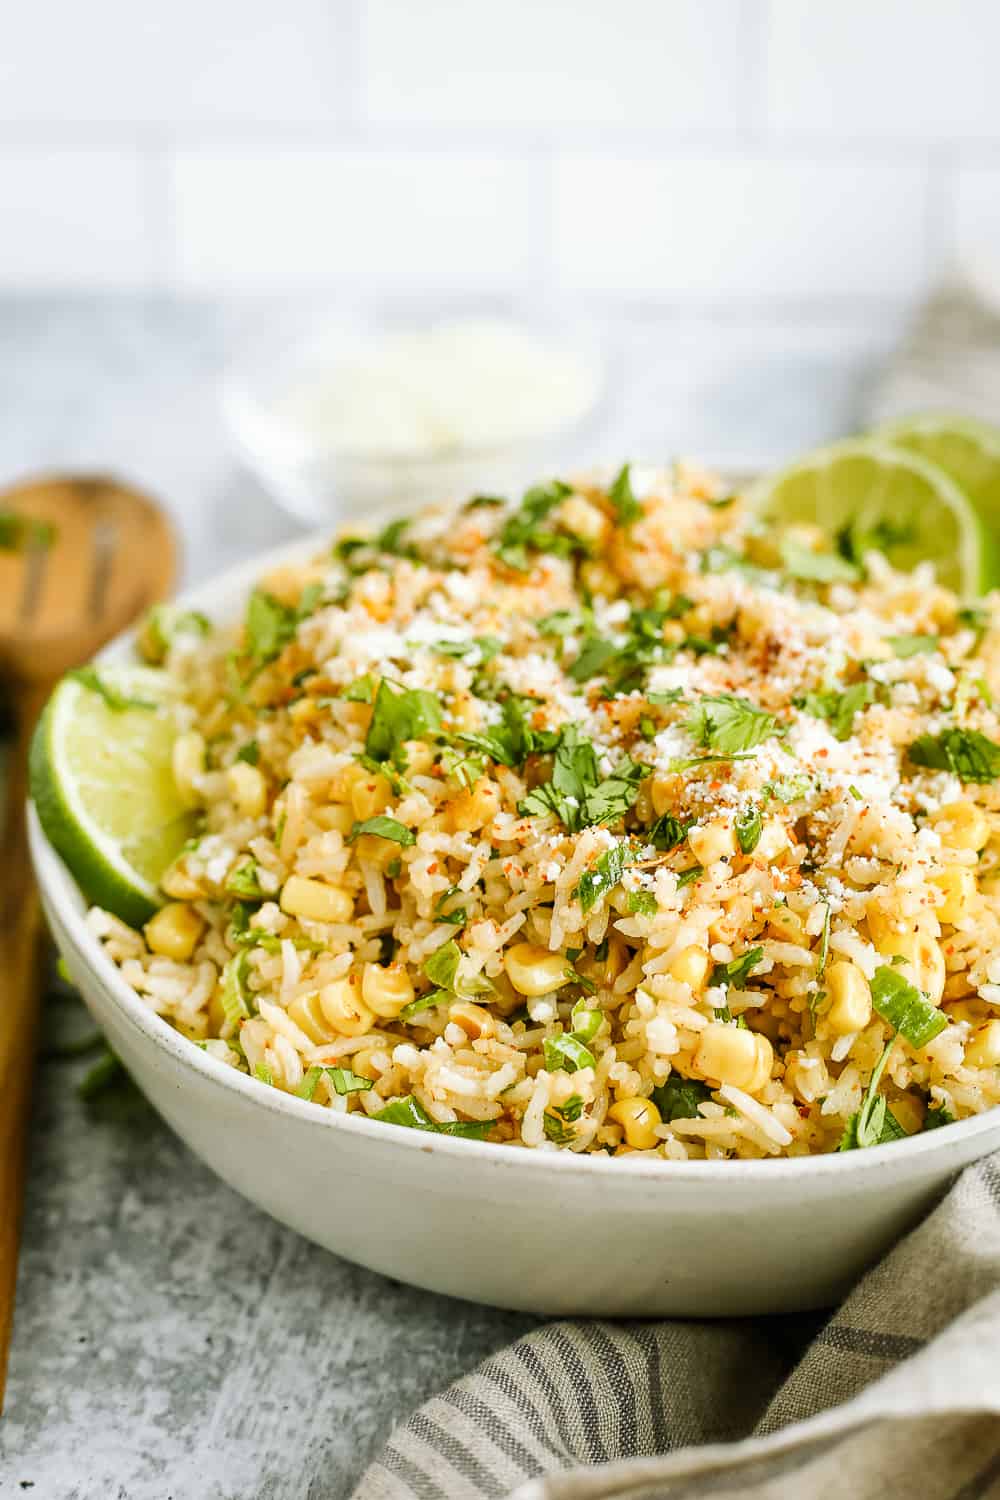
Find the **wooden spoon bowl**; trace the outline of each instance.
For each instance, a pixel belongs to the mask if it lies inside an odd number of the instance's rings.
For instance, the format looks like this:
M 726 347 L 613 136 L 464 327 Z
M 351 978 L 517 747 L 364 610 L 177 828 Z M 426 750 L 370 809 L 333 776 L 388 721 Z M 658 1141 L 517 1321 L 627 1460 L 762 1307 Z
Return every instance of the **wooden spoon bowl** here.
M 178 553 L 171 523 L 151 498 L 110 476 L 52 474 L 0 491 L 0 701 L 13 709 L 17 734 L 7 779 L 5 816 L 0 828 L 0 1411 L 2 1405 L 12 1321 L 24 1170 L 26 1129 L 30 1103 L 37 1016 L 39 908 L 31 877 L 25 825 L 28 750 L 35 722 L 53 686 L 65 671 L 88 660 L 106 642 L 171 590 Z

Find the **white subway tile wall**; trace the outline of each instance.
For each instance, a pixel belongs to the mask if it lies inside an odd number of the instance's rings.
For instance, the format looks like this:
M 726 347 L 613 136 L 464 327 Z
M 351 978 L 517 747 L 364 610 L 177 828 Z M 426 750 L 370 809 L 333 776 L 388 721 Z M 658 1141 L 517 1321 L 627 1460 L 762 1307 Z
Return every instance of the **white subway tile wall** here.
M 324 287 L 342 293 L 572 295 L 639 305 L 837 309 L 905 311 L 957 256 L 1000 268 L 1000 5 L 994 0 L 508 0 L 175 0 L 168 5 L 136 5 L 133 0 L 36 0 L 7 19 L 0 57 L 0 288 L 177 287 L 204 293 Z

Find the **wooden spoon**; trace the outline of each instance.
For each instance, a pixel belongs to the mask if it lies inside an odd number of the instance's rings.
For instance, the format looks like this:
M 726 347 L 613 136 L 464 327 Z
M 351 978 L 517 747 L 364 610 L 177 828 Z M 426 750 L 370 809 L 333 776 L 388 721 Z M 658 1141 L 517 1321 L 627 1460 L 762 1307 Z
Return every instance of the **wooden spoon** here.
M 65 671 L 86 661 L 110 638 L 169 591 L 175 575 L 177 550 L 170 522 L 151 498 L 104 475 L 51 475 L 0 492 L 0 702 L 13 708 L 17 734 L 8 768 L 5 815 L 0 823 L 0 1412 L 2 1405 L 11 1333 L 38 1005 L 40 910 L 31 875 L 25 825 L 28 749 L 36 719 L 54 684 Z

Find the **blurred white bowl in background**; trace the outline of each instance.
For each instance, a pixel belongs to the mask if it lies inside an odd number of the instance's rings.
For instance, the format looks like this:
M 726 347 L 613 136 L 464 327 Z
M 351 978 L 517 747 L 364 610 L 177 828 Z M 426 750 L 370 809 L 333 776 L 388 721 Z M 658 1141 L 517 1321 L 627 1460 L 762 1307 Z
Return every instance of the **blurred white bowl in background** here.
M 466 318 L 386 330 L 336 325 L 304 338 L 287 333 L 273 335 L 235 365 L 222 386 L 223 412 L 238 455 L 283 507 L 307 522 L 328 522 L 342 516 L 412 508 L 486 491 L 507 492 L 534 479 L 568 455 L 586 422 L 596 413 L 604 388 L 603 363 L 596 347 L 554 325 L 485 318 Z

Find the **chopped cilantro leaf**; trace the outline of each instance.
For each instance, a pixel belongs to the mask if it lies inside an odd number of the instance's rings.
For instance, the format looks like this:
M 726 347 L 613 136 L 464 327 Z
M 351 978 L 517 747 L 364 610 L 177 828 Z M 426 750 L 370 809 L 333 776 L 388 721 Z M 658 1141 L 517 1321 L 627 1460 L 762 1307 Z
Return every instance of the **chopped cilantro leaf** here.
M 905 1133 L 896 1118 L 889 1109 L 885 1097 L 878 1093 L 878 1087 L 887 1062 L 896 1041 L 895 1035 L 887 1044 L 870 1078 L 860 1110 L 851 1116 L 837 1149 L 841 1151 L 866 1148 L 887 1143 L 903 1137 Z
M 777 732 L 777 720 L 775 716 L 756 707 L 748 700 L 729 692 L 701 697 L 691 710 L 684 726 L 699 745 L 726 754 L 748 751 Z
M 418 555 L 415 548 L 404 543 L 403 538 L 411 523 L 410 518 L 404 517 L 395 520 L 387 525 L 377 536 L 374 543 L 375 547 L 381 552 L 396 556 L 413 558 Z
M 683 843 L 695 820 L 691 818 L 680 819 L 668 812 L 660 815 L 643 836 L 644 840 L 661 852 L 667 852 Z
M 607 778 L 601 778 L 594 746 L 571 724 L 564 730 L 555 753 L 551 779 L 530 793 L 518 806 L 522 814 L 543 816 L 553 812 L 572 833 L 595 824 L 616 822 L 632 807 L 638 794 L 639 784 L 650 768 L 625 757 Z
M 368 673 L 353 680 L 346 688 L 343 695 L 345 700 L 351 702 L 372 703 L 375 689 L 373 677 Z
M 738 957 L 726 963 L 716 963 L 709 977 L 709 986 L 739 987 L 748 979 L 763 957 L 763 948 L 758 946 L 748 950 Z
M 630 843 L 620 842 L 603 853 L 597 861 L 594 869 L 584 872 L 574 892 L 584 914 L 588 913 L 597 902 L 609 894 L 620 881 L 623 873 L 634 857 Z
M 132 709 L 152 710 L 156 707 L 155 702 L 124 694 L 105 678 L 101 676 L 92 664 L 69 671 L 67 675 L 78 682 L 84 687 L 100 696 L 108 708 L 113 712 L 121 712 Z
M 372 1080 L 356 1074 L 347 1068 L 313 1066 L 308 1071 L 296 1092 L 299 1097 L 309 1101 L 313 1099 L 320 1077 L 325 1074 L 336 1093 L 342 1096 L 370 1090 L 373 1086 Z
M 699 1104 L 712 1100 L 711 1089 L 701 1080 L 685 1078 L 673 1072 L 664 1084 L 654 1088 L 651 1096 L 665 1124 L 680 1119 L 699 1119 Z
M 932 653 L 938 650 L 941 639 L 936 635 L 906 635 L 890 636 L 886 638 L 889 644 L 898 658 L 906 659 L 915 655 Z
M 365 754 L 376 762 L 392 761 L 400 770 L 406 766 L 404 744 L 407 740 L 427 738 L 441 729 L 441 711 L 436 695 L 421 689 L 409 690 L 392 684 L 387 678 L 380 681 L 374 701 L 372 717 L 365 740 Z
M 546 1038 L 543 1043 L 544 1065 L 547 1071 L 552 1072 L 563 1070 L 572 1073 L 584 1068 L 592 1068 L 596 1066 L 596 1060 L 593 1054 L 583 1041 L 572 1033 L 563 1033 L 554 1037 Z
M 643 508 L 633 492 L 630 474 L 630 464 L 626 463 L 619 472 L 608 493 L 608 498 L 614 509 L 620 525 L 627 526 L 643 517 Z
M 860 575 L 859 566 L 834 552 L 815 552 L 788 536 L 781 540 L 780 548 L 784 571 L 797 580 L 825 584 L 856 581 Z
M 259 883 L 257 863 L 250 858 L 239 863 L 228 875 L 225 882 L 225 889 L 227 893 L 241 899 L 260 900 L 266 897 L 266 893 Z
M 386 1123 L 442 1134 L 474 1139 L 485 1139 L 495 1124 L 496 1120 L 469 1122 L 458 1121 L 445 1123 L 436 1122 L 412 1094 L 393 1101 L 370 1117 Z
M 930 1105 L 926 1113 L 923 1126 L 924 1131 L 941 1127 L 956 1122 L 956 1116 L 943 1104 Z
M 424 961 L 423 972 L 436 986 L 453 992 L 461 955 L 457 942 L 451 940 L 437 949 Z
M 857 713 L 874 701 L 876 690 L 874 684 L 867 682 L 859 682 L 850 686 L 841 692 L 835 690 L 809 693 L 795 703 L 812 716 L 829 721 L 834 737 L 840 741 L 846 741 L 853 731 L 854 720 Z
M 658 910 L 658 903 L 656 897 L 652 892 L 646 890 L 628 891 L 627 897 L 629 913 L 645 917 L 655 916 Z
M 263 590 L 254 590 L 248 603 L 245 623 L 246 650 L 254 661 L 263 664 L 277 657 L 294 636 L 298 622 L 297 611 Z
M 821 979 L 824 974 L 828 958 L 829 949 L 831 914 L 829 902 L 824 903 L 824 915 L 817 966 L 817 978 Z
M 548 530 L 543 524 L 550 512 L 572 493 L 571 487 L 560 481 L 553 481 L 546 485 L 535 486 L 526 492 L 518 509 L 508 517 L 493 545 L 500 560 L 515 571 L 527 572 L 530 567 L 529 549 L 569 556 L 580 548 L 579 540 L 564 534 Z
M 405 847 L 413 845 L 416 841 L 414 833 L 398 820 L 384 815 L 378 815 L 366 820 L 354 823 L 349 836 L 349 843 L 361 835 L 370 835 L 395 842 Z
M 620 656 L 621 648 L 613 641 L 597 636 L 591 636 L 585 642 L 579 655 L 569 669 L 569 675 L 578 683 L 586 682 L 592 677 L 603 673 L 606 667 Z
M 950 727 L 937 735 L 925 734 L 920 736 L 908 746 L 907 755 L 912 764 L 937 770 L 949 770 L 966 782 L 985 784 L 995 781 L 1000 775 L 1000 746 L 978 731 Z
M 690 884 L 698 880 L 704 872 L 704 868 L 699 864 L 694 864 L 678 874 L 676 880 L 676 888 L 678 891 Z
M 257 739 L 251 739 L 240 748 L 235 758 L 236 762 L 246 763 L 252 766 L 257 766 L 260 758 L 260 751 Z

